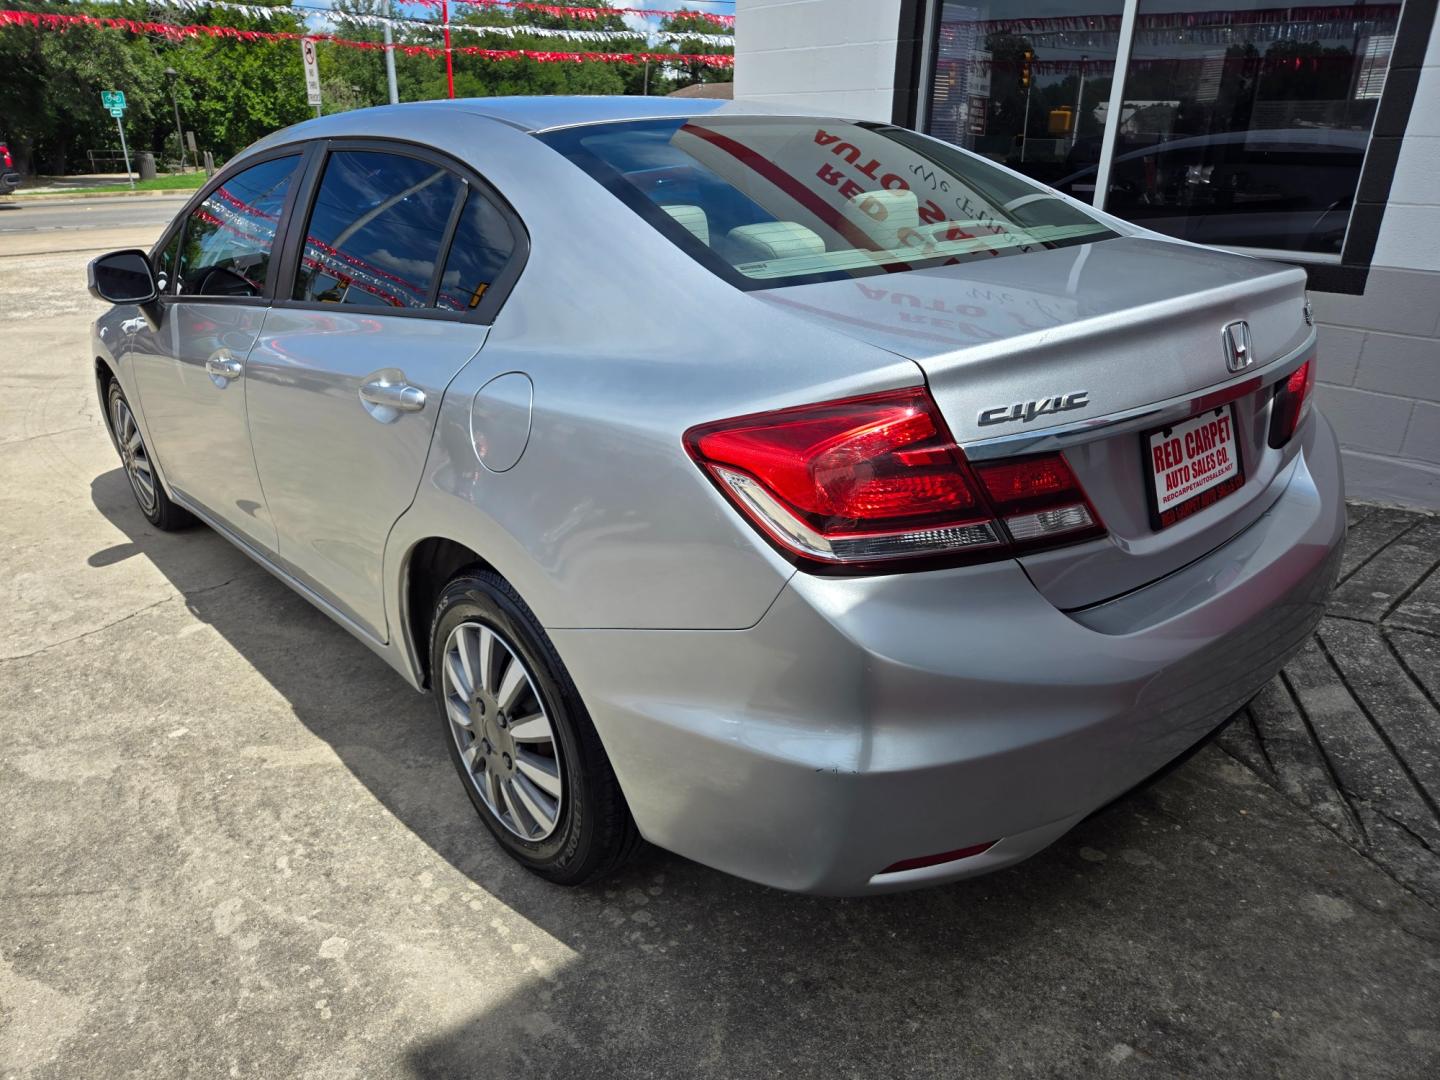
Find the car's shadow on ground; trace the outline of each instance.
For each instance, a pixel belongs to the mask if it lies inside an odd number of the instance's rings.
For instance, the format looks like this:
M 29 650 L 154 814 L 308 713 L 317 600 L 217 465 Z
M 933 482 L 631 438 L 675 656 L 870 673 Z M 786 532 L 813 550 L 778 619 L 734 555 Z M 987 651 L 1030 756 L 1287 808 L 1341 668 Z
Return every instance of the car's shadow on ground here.
M 794 896 L 749 884 L 653 849 L 604 885 L 572 891 L 549 886 L 513 865 L 498 849 L 477 820 L 448 759 L 433 706 L 357 641 L 207 528 L 160 534 L 141 517 L 118 467 L 92 481 L 93 504 L 129 539 L 89 557 L 96 567 L 135 557 L 147 558 L 174 585 L 195 617 L 212 627 L 289 703 L 297 720 L 329 746 L 383 807 L 459 872 L 562 944 L 569 959 L 558 965 L 516 963 L 525 987 L 450 1034 L 409 1050 L 415 1075 L 618 1076 L 634 1046 L 658 1043 L 647 1025 L 665 1023 L 664 1043 L 673 1060 L 648 1062 L 644 1075 L 747 1075 L 808 1053 L 825 1074 L 875 1075 L 873 1067 L 904 1074 L 897 1062 L 926 1060 L 892 1052 L 894 1038 L 925 1038 L 937 1022 L 953 1023 L 957 991 L 979 964 L 991 972 L 998 1003 L 1032 979 L 1045 986 L 1090 947 L 1073 939 L 1107 925 L 1110 900 L 1076 884 L 1110 851 L 1142 851 L 1119 861 L 1132 876 L 1143 872 L 1165 812 L 1150 793 L 1101 815 L 1023 866 L 985 879 L 911 894 L 843 900 Z M 1033 1001 L 995 1008 L 1035 1008 Z

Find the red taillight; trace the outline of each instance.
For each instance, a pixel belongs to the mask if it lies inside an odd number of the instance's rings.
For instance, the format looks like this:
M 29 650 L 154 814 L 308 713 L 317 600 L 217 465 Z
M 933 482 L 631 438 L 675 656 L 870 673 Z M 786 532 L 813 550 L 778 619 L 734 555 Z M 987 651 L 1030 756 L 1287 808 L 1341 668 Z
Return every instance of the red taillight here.
M 1286 445 L 1293 436 L 1309 407 L 1315 380 L 1314 359 L 1308 360 L 1277 385 L 1272 403 L 1271 422 L 1268 442 L 1270 447 L 1277 449 Z
M 981 468 L 986 494 L 923 387 L 708 423 L 685 433 L 686 448 L 723 491 L 772 540 L 792 554 L 830 565 L 862 565 L 920 556 L 1005 555 L 1064 533 L 1066 541 L 1097 532 L 1094 516 L 1068 467 L 1058 455 Z
M 13 167 L 13 161 L 7 145 L 0 143 L 0 160 L 3 160 L 3 166 L 8 169 Z
M 1065 460 L 1060 454 L 1047 454 L 975 466 L 990 501 L 1003 521 L 1009 534 L 1017 544 L 1032 547 L 1052 542 L 1058 536 L 1068 543 L 1104 534 L 1099 518 Z

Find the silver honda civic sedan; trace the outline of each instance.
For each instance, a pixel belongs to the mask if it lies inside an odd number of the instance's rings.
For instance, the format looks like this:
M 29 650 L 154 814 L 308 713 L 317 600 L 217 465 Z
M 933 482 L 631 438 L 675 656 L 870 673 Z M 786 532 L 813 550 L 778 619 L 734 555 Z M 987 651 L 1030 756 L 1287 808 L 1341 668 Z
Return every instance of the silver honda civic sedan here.
M 1344 540 L 1337 441 L 1311 401 L 1316 347 L 1302 270 L 1170 240 L 1098 212 L 975 155 L 895 126 L 700 100 L 519 98 L 419 103 L 333 115 L 272 134 L 229 163 L 148 251 L 113 252 L 90 265 L 90 289 L 113 306 L 93 327 L 96 387 L 140 511 L 158 530 L 206 523 L 340 623 L 434 701 L 442 737 L 481 820 L 508 854 L 553 883 L 580 884 L 617 867 L 644 841 L 782 890 L 855 895 L 959 879 L 1019 862 L 1204 739 L 1277 672 L 1318 620 Z

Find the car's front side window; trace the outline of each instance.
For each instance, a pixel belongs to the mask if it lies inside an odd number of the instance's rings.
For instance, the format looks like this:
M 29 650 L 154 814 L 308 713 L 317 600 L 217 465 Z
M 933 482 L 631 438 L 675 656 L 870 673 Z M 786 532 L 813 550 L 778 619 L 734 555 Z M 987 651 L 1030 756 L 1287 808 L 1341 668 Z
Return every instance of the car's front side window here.
M 276 231 L 290 187 L 294 183 L 301 156 L 297 154 L 265 161 L 242 171 L 218 185 L 190 215 L 185 225 L 176 268 L 177 290 L 180 295 L 257 297 L 263 294 L 271 267 Z
M 160 295 L 167 295 L 174 291 L 176 263 L 183 239 L 183 227 L 176 229 L 165 244 L 153 257 L 153 264 L 156 277 L 157 290 Z
M 335 151 L 328 158 L 306 229 L 304 246 L 292 296 L 295 300 L 369 307 L 413 309 L 428 307 L 447 230 L 464 184 L 453 171 L 420 158 L 374 151 Z

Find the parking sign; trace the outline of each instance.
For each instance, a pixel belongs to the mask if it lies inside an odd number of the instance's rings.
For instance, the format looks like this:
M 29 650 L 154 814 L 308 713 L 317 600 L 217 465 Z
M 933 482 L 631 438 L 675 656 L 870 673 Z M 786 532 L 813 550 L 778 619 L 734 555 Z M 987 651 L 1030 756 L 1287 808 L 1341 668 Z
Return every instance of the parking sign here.
M 316 54 L 315 41 L 310 38 L 306 38 L 301 41 L 308 103 L 318 107 L 321 103 L 321 93 Z

